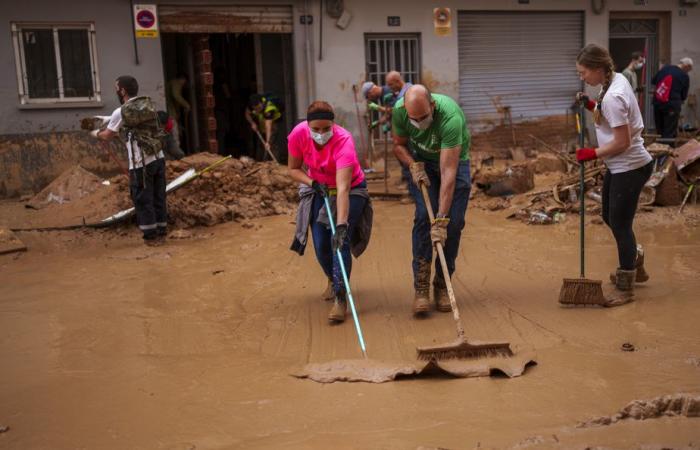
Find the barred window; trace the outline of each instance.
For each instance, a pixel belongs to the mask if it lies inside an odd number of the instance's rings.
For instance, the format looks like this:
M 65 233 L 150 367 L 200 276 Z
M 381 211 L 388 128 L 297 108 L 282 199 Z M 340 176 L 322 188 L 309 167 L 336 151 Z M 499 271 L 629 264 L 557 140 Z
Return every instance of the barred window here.
M 12 29 L 20 99 L 21 104 L 41 103 L 100 102 L 100 92 L 95 51 L 94 24 L 51 25 L 41 24 L 26 24 L 12 23 Z

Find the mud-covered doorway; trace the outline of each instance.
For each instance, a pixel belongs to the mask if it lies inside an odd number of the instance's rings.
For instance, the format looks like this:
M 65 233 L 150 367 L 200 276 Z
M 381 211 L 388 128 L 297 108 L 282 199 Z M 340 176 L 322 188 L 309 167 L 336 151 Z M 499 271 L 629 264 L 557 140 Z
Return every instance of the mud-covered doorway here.
M 189 119 L 197 129 L 190 131 L 194 151 L 203 150 L 238 156 L 247 155 L 260 159 L 266 155 L 244 114 L 251 94 L 262 95 L 277 102 L 282 114 L 275 117 L 274 137 L 270 142 L 278 159 L 284 160 L 286 156 L 286 135 L 291 129 L 295 115 L 294 72 L 292 37 L 293 27 L 293 10 L 291 6 L 269 5 L 161 5 L 159 9 L 160 28 L 163 35 L 163 52 L 166 81 L 183 66 L 193 66 L 195 80 L 189 85 L 195 96 L 190 111 L 197 118 Z
M 652 102 L 654 90 L 651 80 L 661 66 L 670 62 L 670 39 L 668 35 L 670 19 L 668 13 L 659 13 L 615 12 L 610 15 L 609 30 L 609 49 L 614 61 L 618 72 L 622 72 L 630 63 L 632 53 L 641 52 L 645 57 L 646 62 L 642 68 L 636 72 L 639 90 L 638 96 L 639 105 L 643 115 L 646 129 L 654 129 Z

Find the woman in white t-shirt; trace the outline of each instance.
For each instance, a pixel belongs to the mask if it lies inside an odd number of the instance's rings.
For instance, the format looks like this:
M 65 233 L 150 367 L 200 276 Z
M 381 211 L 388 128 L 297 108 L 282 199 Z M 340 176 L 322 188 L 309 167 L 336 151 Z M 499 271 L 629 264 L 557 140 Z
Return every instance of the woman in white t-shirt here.
M 622 304 L 633 300 L 633 287 L 635 282 L 643 282 L 649 279 L 643 265 L 643 251 L 637 245 L 633 229 L 633 223 L 640 194 L 644 185 L 651 175 L 653 166 L 652 158 L 645 148 L 641 134 L 644 126 L 635 94 L 626 78 L 614 70 L 614 63 L 606 48 L 591 44 L 582 49 L 578 56 L 576 65 L 580 78 L 591 86 L 603 85 L 596 102 L 579 93 L 577 97 L 593 113 L 598 143 L 598 148 L 581 148 L 576 151 L 577 160 L 582 162 L 601 158 L 606 166 L 602 195 L 602 218 L 611 229 L 617 244 L 619 267 L 611 277 L 616 289 L 609 301 L 613 304 Z

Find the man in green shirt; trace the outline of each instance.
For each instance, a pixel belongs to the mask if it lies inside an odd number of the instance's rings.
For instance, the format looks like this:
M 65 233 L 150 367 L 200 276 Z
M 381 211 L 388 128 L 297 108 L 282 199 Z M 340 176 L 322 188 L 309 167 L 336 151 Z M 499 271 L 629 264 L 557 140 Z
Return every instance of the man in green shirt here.
M 439 94 L 431 94 L 424 85 L 414 85 L 407 90 L 404 97 L 395 104 L 392 119 L 392 129 L 394 141 L 394 152 L 401 163 L 410 168 L 412 181 L 408 185 L 416 205 L 412 237 L 414 286 L 415 292 L 413 307 L 414 315 L 423 315 L 432 309 L 429 294 L 433 246 L 436 241 L 442 243 L 450 277 L 454 271 L 471 188 L 469 159 L 470 137 L 463 111 L 452 98 Z M 440 263 L 437 259 L 433 284 L 436 307 L 439 311 L 450 312 L 451 308 Z M 431 224 L 421 192 L 420 183 L 427 185 L 436 220 Z

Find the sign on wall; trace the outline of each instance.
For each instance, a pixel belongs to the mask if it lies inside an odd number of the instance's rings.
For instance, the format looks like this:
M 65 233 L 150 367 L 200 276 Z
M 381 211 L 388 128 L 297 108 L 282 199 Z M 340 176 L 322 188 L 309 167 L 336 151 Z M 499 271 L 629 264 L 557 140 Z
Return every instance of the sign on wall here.
M 156 5 L 148 4 L 136 4 L 134 7 L 134 22 L 136 37 L 143 38 L 158 38 L 158 26 Z
M 452 34 L 451 21 L 451 12 L 450 8 L 434 8 L 433 13 L 434 29 L 435 35 L 440 36 L 449 36 Z

